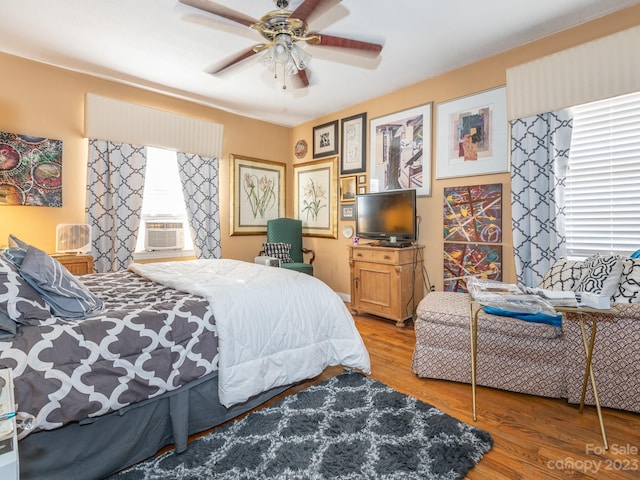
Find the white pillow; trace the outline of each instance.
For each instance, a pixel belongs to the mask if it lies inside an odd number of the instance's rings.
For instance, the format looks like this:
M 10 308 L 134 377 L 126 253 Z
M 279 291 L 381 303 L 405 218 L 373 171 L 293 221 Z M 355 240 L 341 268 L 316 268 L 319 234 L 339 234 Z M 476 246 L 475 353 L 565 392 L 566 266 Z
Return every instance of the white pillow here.
M 557 259 L 545 275 L 540 283 L 539 288 L 547 290 L 564 291 L 573 291 L 582 277 L 583 271 L 583 261 L 569 260 L 565 258 Z
M 602 256 L 598 255 L 594 255 L 585 260 L 584 265 L 585 270 L 576 288 L 576 292 L 589 292 L 601 296 L 612 297 L 616 291 L 621 277 L 623 266 L 622 257 L 615 255 Z
M 612 300 L 616 302 L 640 304 L 640 258 L 624 258 L 622 262 L 623 268 L 620 281 L 614 294 Z

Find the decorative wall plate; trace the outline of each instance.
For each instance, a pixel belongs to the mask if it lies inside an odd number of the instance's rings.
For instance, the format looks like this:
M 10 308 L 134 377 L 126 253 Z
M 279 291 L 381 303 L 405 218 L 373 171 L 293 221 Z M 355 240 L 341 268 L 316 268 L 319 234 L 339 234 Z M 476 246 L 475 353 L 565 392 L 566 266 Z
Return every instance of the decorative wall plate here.
M 351 238 L 353 235 L 354 231 L 352 227 L 350 226 L 345 226 L 342 231 L 344 238 Z
M 304 157 L 307 153 L 308 149 L 308 146 L 305 140 L 300 140 L 296 143 L 295 148 L 295 154 L 296 158 L 300 159 Z

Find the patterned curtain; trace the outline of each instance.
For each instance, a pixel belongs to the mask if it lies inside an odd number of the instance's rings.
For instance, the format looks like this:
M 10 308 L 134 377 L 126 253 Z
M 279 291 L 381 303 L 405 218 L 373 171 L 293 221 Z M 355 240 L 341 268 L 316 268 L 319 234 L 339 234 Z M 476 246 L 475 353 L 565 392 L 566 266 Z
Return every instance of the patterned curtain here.
M 86 212 L 87 223 L 92 225 L 93 239 L 93 253 L 96 272 L 106 272 L 124 269 L 132 262 L 135 249 L 142 205 L 146 159 L 146 148 L 106 141 L 90 139 L 89 153 Z
M 572 113 L 568 110 L 562 110 L 511 121 L 511 148 L 512 163 L 511 172 L 513 244 L 517 279 L 519 284 L 530 287 L 537 287 L 554 260 L 565 255 L 564 216 L 564 187 L 571 140 L 572 124 Z
M 177 156 L 180 175 L 186 202 L 187 213 L 194 245 L 195 254 L 197 258 L 221 258 L 221 238 L 219 216 L 219 189 L 218 176 L 219 170 L 217 158 L 206 157 L 178 152 Z

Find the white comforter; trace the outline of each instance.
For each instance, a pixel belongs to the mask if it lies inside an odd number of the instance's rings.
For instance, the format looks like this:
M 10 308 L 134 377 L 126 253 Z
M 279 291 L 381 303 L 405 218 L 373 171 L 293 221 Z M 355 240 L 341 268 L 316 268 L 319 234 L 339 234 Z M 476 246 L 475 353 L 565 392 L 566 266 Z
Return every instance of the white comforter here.
M 219 395 L 221 403 L 226 407 L 242 402 L 263 391 L 316 376 L 329 365 L 341 365 L 370 373 L 370 358 L 351 315 L 338 295 L 321 281 L 311 276 L 283 269 L 226 259 L 216 260 L 199 260 L 130 265 L 128 269 L 157 283 L 207 298 L 215 318 L 219 340 Z

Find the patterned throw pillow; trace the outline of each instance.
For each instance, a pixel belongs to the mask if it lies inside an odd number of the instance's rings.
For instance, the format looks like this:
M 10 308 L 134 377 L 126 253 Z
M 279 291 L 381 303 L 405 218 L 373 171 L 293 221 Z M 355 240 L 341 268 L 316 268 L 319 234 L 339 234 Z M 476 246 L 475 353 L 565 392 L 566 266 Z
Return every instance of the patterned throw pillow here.
M 104 305 L 102 300 L 90 292 L 88 288 L 67 270 L 64 266 L 44 252 L 30 245 L 20 268 L 20 274 L 34 289 L 40 293 L 55 315 L 63 318 L 82 319 L 102 310 Z
M 0 312 L 13 321 L 21 324 L 30 325 L 38 325 L 43 321 L 47 320 L 52 317 L 50 310 L 40 295 L 19 275 L 17 267 L 4 258 L 0 256 Z
M 622 262 L 623 264 L 623 268 L 621 278 L 616 291 L 611 299 L 615 302 L 618 302 L 640 304 L 640 258 L 624 258 Z
M 545 275 L 540 283 L 539 288 L 547 290 L 564 291 L 573 291 L 582 277 L 583 271 L 583 262 L 579 261 L 569 260 L 565 258 L 557 259 Z
M 576 288 L 576 292 L 588 292 L 603 296 L 610 297 L 615 293 L 620 279 L 623 267 L 623 263 L 621 257 L 614 255 L 603 256 L 597 255 L 593 255 L 585 260 L 584 265 L 585 270 L 581 279 Z
M 291 245 L 292 244 L 279 242 L 277 243 L 263 243 L 263 249 L 266 256 L 268 256 L 280 259 L 282 263 L 294 263 L 290 255 Z

